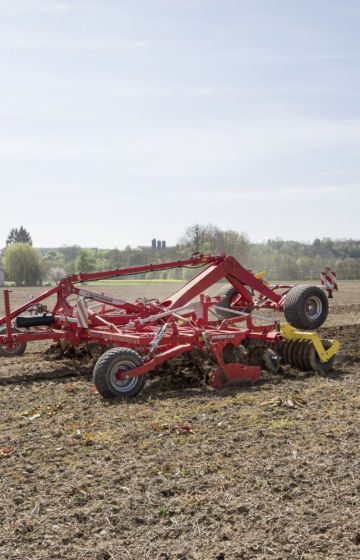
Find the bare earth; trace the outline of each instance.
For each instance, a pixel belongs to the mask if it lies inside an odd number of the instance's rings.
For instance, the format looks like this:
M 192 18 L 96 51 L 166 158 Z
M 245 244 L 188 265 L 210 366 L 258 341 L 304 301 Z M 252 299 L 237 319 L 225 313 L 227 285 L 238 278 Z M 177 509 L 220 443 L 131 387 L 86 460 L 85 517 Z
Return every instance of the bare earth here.
M 106 402 L 94 391 L 91 379 L 92 364 L 68 360 L 52 361 L 43 356 L 48 344 L 40 343 L 30 346 L 23 357 L 11 359 L 0 358 L 0 470 L 0 558 L 5 560 L 104 560 L 149 559 L 154 560 L 313 559 L 360 559 L 360 365 L 360 282 L 343 282 L 331 305 L 330 314 L 322 335 L 340 339 L 342 346 L 334 372 L 326 378 L 285 368 L 278 376 L 264 375 L 262 382 L 251 388 L 215 391 L 203 385 L 184 371 L 184 380 L 158 377 L 149 380 L 142 394 L 131 402 Z M 177 286 L 150 285 L 144 290 L 142 286 L 111 287 L 105 292 L 128 297 L 162 297 Z M 12 304 L 20 303 L 39 291 L 23 289 L 12 292 Z

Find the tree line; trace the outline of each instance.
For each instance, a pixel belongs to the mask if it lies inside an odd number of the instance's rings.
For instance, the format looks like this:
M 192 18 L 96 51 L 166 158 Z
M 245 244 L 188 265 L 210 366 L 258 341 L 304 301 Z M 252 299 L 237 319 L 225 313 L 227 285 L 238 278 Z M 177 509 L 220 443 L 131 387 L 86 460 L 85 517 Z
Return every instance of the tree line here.
M 128 246 L 122 250 L 116 249 L 83 248 L 79 246 L 65 246 L 48 250 L 44 253 L 33 247 L 30 233 L 23 227 L 12 229 L 7 239 L 2 261 L 5 273 L 5 279 L 17 285 L 39 285 L 57 281 L 65 275 L 80 272 L 87 272 L 134 266 L 150 263 L 158 263 L 185 258 L 194 253 L 217 254 L 223 253 L 234 256 L 245 266 L 255 272 L 266 270 L 269 280 L 318 280 L 320 271 L 329 264 L 336 271 L 339 279 L 360 279 L 360 240 L 345 239 L 335 240 L 328 238 L 316 239 L 311 243 L 304 243 L 279 239 L 270 239 L 262 243 L 251 243 L 246 234 L 230 230 L 223 230 L 212 224 L 205 225 L 195 224 L 186 229 L 176 245 L 165 249 L 154 249 L 150 247 L 135 248 Z M 190 270 L 181 268 L 141 276 L 152 278 L 187 280 L 194 272 Z

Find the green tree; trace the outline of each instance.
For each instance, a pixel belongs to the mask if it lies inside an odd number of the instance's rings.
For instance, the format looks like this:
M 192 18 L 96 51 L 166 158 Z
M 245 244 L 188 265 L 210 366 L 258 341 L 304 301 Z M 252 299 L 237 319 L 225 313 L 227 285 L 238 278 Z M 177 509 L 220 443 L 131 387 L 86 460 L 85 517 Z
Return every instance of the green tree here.
M 32 245 L 32 241 L 30 233 L 22 226 L 21 225 L 19 229 L 15 228 L 12 228 L 10 232 L 6 241 L 6 246 L 8 246 L 15 243 L 22 243 Z
M 181 247 L 189 252 L 189 248 L 193 252 L 199 252 L 215 254 L 224 253 L 227 255 L 236 257 L 243 261 L 248 256 L 250 244 L 245 234 L 230 230 L 222 230 L 212 224 L 203 225 L 195 224 L 186 229 L 184 234 L 180 241 Z
M 206 226 L 202 226 L 198 224 L 194 224 L 194 225 L 187 228 L 185 232 L 184 237 L 180 240 L 181 244 L 188 248 L 195 253 L 199 252 L 203 250 L 204 243 L 205 243 L 208 237 L 206 229 Z
M 90 251 L 86 250 L 81 250 L 76 258 L 75 263 L 75 268 L 77 272 L 89 272 L 94 270 L 95 266 L 94 259 Z
M 71 260 L 74 264 L 76 258 L 80 252 L 82 250 L 80 246 L 74 245 L 72 246 L 67 246 L 59 247 L 57 251 L 61 253 L 64 257 L 66 263 L 70 262 Z
M 232 230 L 221 231 L 219 230 L 216 236 L 217 242 L 214 248 L 216 253 L 220 253 L 223 252 L 227 255 L 237 257 L 241 262 L 245 261 L 248 256 L 250 246 L 249 241 L 245 235 Z
M 57 282 L 63 278 L 66 274 L 66 273 L 65 269 L 59 266 L 54 266 L 56 267 L 51 268 L 49 272 L 48 271 L 48 275 L 53 281 Z
M 41 283 L 41 264 L 39 252 L 28 244 L 22 243 L 15 243 L 8 246 L 5 251 L 4 262 L 5 271 L 8 279 L 15 282 L 18 285 L 33 286 Z
M 122 266 L 123 261 L 123 257 L 122 252 L 118 249 L 114 248 L 116 249 L 109 250 L 107 254 L 108 261 L 108 265 L 110 269 L 114 269 L 119 267 Z
M 299 278 L 304 279 L 318 279 L 319 275 L 319 271 L 314 271 L 313 268 L 314 268 L 313 259 L 307 256 L 301 256 L 296 260 L 296 264 L 298 271 Z

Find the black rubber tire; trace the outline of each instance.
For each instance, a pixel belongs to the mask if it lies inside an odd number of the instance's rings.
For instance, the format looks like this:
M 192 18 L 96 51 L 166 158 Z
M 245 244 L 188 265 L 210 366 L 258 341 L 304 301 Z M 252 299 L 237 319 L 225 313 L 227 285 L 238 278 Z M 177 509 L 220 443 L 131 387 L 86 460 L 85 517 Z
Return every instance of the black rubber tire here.
M 309 286 L 299 285 L 292 287 L 286 296 L 284 303 L 284 314 L 286 319 L 293 327 L 304 330 L 314 330 L 320 327 L 325 321 L 328 315 L 329 306 L 327 297 L 325 293 L 320 287 L 314 286 Z
M 13 349 L 8 351 L 5 347 L 1 346 L 0 347 L 0 356 L 7 357 L 15 357 L 23 355 L 27 347 L 27 343 L 25 342 L 21 342 Z M 0 334 L 2 335 L 6 334 L 6 327 L 1 327 L 0 330 Z M 12 327 L 12 332 L 19 332 L 19 331 L 13 328 Z
M 103 354 L 96 363 L 93 374 L 93 381 L 99 393 L 105 398 L 109 399 L 121 396 L 124 397 L 134 397 L 140 392 L 144 385 L 145 381 L 145 375 L 131 378 L 122 382 L 117 380 L 115 376 L 117 370 L 121 368 L 125 371 L 129 371 L 142 365 L 142 358 L 136 351 L 126 348 L 112 348 Z
M 216 306 L 225 308 L 224 310 L 216 309 L 214 310 L 218 318 L 222 320 L 232 318 L 238 316 L 236 313 L 231 312 L 231 310 L 227 311 L 226 309 L 229 309 L 232 301 L 238 293 L 234 287 L 229 287 L 222 290 L 218 295 L 222 298 Z M 238 310 L 245 313 L 250 312 L 245 308 Z

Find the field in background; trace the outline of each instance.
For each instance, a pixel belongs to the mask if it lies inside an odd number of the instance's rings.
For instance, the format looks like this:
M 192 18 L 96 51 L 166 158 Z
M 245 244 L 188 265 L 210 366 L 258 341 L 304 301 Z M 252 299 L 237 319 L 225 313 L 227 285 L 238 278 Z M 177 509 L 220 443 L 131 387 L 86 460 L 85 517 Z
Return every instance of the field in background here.
M 48 343 L 33 344 L 22 358 L 0 360 L 0 557 L 6 560 L 126 560 L 265 560 L 272 559 L 317 560 L 354 559 L 360 556 L 359 454 L 360 438 L 360 282 L 340 282 L 340 291 L 330 303 L 329 320 L 321 331 L 325 337 L 340 339 L 342 345 L 335 371 L 326 378 L 285 368 L 278 376 L 265 375 L 261 382 L 250 388 L 215 391 L 190 378 L 155 377 L 148 380 L 144 391 L 137 399 L 127 402 L 106 402 L 95 392 L 91 380 L 92 363 L 66 360 L 54 361 L 43 355 Z M 119 298 L 165 297 L 177 287 L 168 283 L 110 286 L 105 291 Z M 13 289 L 11 302 L 19 304 L 42 289 Z

